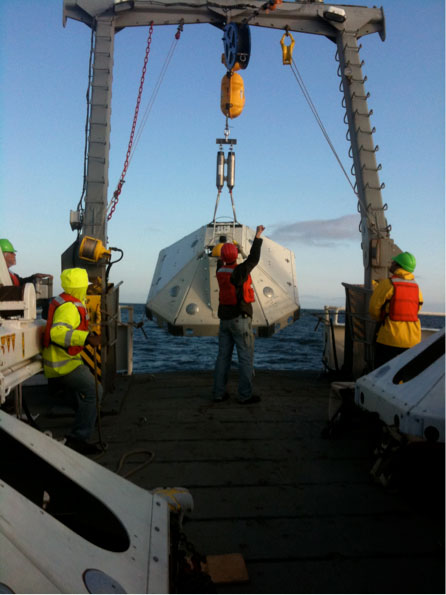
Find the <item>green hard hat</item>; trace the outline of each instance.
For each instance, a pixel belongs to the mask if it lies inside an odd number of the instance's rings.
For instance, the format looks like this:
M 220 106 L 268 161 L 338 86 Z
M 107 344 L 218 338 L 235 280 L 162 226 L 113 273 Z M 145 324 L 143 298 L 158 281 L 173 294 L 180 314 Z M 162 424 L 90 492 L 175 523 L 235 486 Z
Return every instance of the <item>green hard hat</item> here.
M 11 243 L 8 239 L 2 238 L 4 239 L 0 239 L 0 247 L 2 251 L 2 252 L 6 252 L 15 253 L 16 251 Z
M 416 260 L 413 254 L 407 252 L 403 252 L 392 258 L 392 260 L 401 266 L 400 267 L 407 271 L 412 273 L 416 267 Z

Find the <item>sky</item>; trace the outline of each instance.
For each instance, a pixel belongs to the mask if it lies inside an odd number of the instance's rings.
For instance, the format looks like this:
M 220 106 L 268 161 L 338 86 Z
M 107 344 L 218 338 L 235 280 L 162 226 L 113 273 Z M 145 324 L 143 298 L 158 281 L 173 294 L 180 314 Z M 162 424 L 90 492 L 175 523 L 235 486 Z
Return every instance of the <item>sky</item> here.
M 77 208 L 83 184 L 83 163 L 90 28 L 72 19 L 62 26 L 62 0 L 3 0 L 0 21 L 0 106 L 1 110 L 0 237 L 9 238 L 18 252 L 15 272 L 23 276 L 38 272 L 54 274 L 54 293 L 60 292 L 61 253 L 77 239 L 69 224 L 69 212 Z M 288 65 L 283 67 L 280 41 L 283 32 L 251 27 L 251 58 L 247 69 L 242 72 L 247 100 L 242 115 L 230 121 L 231 138 L 237 138 L 234 198 L 238 222 L 251 227 L 264 224 L 266 236 L 294 251 L 301 307 L 344 306 L 345 292 L 341 282 L 363 284 L 363 266 L 356 198 L 317 124 Z M 160 250 L 212 221 L 216 199 L 216 138 L 222 138 L 226 120 L 220 110 L 220 81 L 226 71 L 220 61 L 223 50 L 222 31 L 210 25 L 187 25 L 182 34 L 150 112 L 148 106 L 176 32 L 176 26 L 155 27 L 139 117 L 147 119 L 130 164 L 118 205 L 108 227 L 108 243 L 124 251 L 124 259 L 111 268 L 110 281 L 120 283 L 120 303 L 145 303 Z M 444 0 L 381 0 L 386 19 L 387 40 L 383 43 L 378 34 L 363 36 L 361 54 L 372 116 L 380 173 L 387 218 L 395 244 L 417 256 L 416 277 L 424 293 L 425 311 L 445 311 L 444 48 Z M 324 37 L 295 33 L 294 60 L 345 170 L 351 170 L 334 44 Z M 125 159 L 148 34 L 147 27 L 120 30 L 115 41 L 108 199 L 116 188 Z M 225 186 L 217 215 L 223 218 L 232 216 L 230 197 Z

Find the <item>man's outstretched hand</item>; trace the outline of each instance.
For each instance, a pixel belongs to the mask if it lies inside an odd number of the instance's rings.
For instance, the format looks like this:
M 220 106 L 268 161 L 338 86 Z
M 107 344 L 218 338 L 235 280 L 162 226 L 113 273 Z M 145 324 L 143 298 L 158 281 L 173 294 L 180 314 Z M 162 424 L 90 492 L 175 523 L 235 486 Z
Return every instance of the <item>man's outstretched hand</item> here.
M 260 237 L 262 233 L 265 229 L 266 228 L 262 225 L 258 225 L 256 229 L 256 238 L 260 238 Z

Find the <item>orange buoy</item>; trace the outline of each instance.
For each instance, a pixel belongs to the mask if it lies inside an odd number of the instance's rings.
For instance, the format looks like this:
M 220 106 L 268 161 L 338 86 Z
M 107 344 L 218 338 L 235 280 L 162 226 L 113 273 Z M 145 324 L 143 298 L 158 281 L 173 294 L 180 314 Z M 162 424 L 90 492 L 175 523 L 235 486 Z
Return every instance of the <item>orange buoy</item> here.
M 228 71 L 221 80 L 221 110 L 224 115 L 232 119 L 238 117 L 242 112 L 245 104 L 244 83 L 242 77 L 236 72 Z

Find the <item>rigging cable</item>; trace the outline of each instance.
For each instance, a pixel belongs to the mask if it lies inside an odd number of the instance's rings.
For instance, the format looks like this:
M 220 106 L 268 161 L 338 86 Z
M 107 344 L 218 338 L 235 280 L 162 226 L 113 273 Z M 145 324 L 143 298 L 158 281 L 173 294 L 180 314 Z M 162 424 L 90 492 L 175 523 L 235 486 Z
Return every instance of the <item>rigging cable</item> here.
M 86 93 L 86 99 L 87 109 L 85 125 L 84 157 L 83 162 L 83 184 L 81 196 L 77 208 L 78 211 L 82 211 L 82 203 L 85 196 L 87 184 L 87 167 L 88 143 L 91 115 L 91 91 L 93 72 L 94 38 L 95 24 L 91 28 L 90 51 L 89 57 L 88 82 Z
M 235 205 L 233 196 L 232 189 L 230 189 L 229 192 L 231 200 L 232 210 L 233 210 L 234 224 L 234 228 L 237 221 L 235 209 Z
M 140 86 L 134 120 L 123 172 L 117 188 L 108 207 L 110 211 L 106 220 L 110 220 L 116 207 L 124 180 L 125 175 L 133 157 L 150 113 L 157 96 L 180 37 L 183 27 L 184 22 L 183 19 L 178 27 L 168 53 L 165 60 L 140 124 L 135 133 L 137 119 L 139 110 L 139 106 L 144 82 L 145 71 L 151 39 L 151 32 L 153 29 L 153 23 L 151 23 L 151 30 L 149 33 L 148 45 L 146 51 L 146 57 L 144 63 Z
M 358 197 L 358 194 L 335 149 L 333 145 L 326 129 L 322 121 L 312 100 L 299 71 L 293 58 L 290 65 L 291 69 L 314 116 L 326 140 L 341 168 L 347 180 L 356 196 Z
M 133 143 L 140 105 L 149 55 L 151 44 L 153 29 L 153 20 L 150 25 L 146 49 L 143 66 L 134 115 L 126 157 L 120 179 L 111 201 L 108 215 L 107 216 L 107 222 L 111 219 L 116 208 L 128 168 L 130 155 Z
M 168 53 L 153 91 L 136 134 L 133 148 L 130 156 L 129 163 L 130 163 L 140 139 L 151 110 L 155 101 L 169 65 L 174 53 L 183 28 L 183 20 L 182 20 L 175 35 Z
M 214 224 L 214 231 L 215 233 L 216 215 L 217 211 L 221 195 L 221 190 L 218 190 L 218 192 L 215 205 L 213 219 L 212 223 Z

